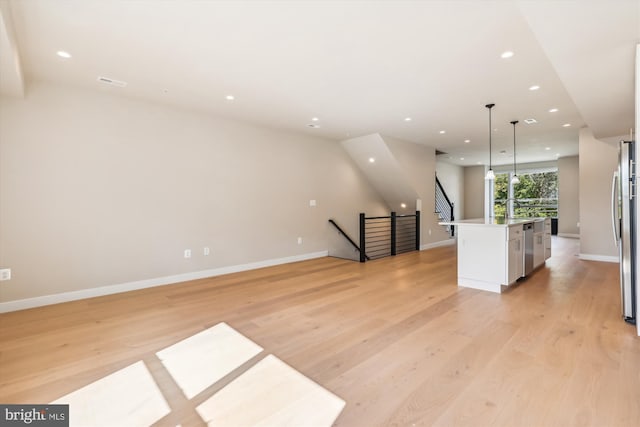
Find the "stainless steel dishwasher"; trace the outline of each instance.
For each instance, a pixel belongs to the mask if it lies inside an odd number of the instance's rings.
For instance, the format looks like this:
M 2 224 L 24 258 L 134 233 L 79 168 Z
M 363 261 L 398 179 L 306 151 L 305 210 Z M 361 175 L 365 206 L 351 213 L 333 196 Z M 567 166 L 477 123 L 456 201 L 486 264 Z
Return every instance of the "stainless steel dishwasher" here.
M 524 254 L 524 275 L 528 276 L 533 269 L 534 253 L 534 240 L 533 235 L 534 230 L 533 223 L 527 223 L 523 225 L 524 237 L 524 245 L 525 249 Z

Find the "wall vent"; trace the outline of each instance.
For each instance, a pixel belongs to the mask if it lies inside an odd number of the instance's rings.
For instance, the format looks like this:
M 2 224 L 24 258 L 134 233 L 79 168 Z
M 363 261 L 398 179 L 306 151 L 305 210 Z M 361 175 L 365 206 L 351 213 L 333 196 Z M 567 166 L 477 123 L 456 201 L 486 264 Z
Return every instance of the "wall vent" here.
M 99 76 L 97 79 L 99 82 L 110 85 L 120 87 L 124 87 L 128 84 L 126 82 L 113 79 L 107 77 Z

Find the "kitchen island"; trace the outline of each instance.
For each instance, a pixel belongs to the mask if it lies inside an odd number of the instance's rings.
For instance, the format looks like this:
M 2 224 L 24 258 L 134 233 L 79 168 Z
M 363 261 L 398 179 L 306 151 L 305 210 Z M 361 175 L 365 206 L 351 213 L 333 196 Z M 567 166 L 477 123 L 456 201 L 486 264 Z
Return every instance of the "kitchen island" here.
M 452 225 L 456 227 L 457 241 L 457 254 L 458 286 L 467 287 L 500 293 L 519 279 L 530 274 L 551 256 L 551 224 L 549 218 L 517 218 L 511 219 L 492 218 L 488 219 L 474 219 L 439 223 L 443 225 Z

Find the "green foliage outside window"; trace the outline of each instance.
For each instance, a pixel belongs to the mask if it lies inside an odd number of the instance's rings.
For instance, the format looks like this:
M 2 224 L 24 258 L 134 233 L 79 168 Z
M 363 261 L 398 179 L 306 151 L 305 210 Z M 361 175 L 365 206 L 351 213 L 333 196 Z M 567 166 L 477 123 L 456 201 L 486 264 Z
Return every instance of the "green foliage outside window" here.
M 558 196 L 557 177 L 557 171 L 518 175 L 521 183 L 514 185 L 514 194 L 517 201 L 515 205 L 515 217 L 557 217 Z M 494 196 L 495 200 L 494 211 L 496 217 L 503 217 L 507 208 L 506 200 L 508 199 L 509 179 L 509 174 L 497 174 L 494 183 Z

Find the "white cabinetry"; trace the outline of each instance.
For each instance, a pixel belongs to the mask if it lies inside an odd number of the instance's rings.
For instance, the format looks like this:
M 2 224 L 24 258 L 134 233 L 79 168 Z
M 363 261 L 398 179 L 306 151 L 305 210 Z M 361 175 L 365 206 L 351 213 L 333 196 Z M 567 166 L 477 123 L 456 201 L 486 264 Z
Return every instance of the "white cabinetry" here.
M 503 227 L 461 224 L 456 230 L 458 237 L 458 255 L 457 259 L 458 267 L 458 285 L 495 292 L 501 292 L 501 285 L 506 284 L 505 280 L 507 253 L 507 227 Z
M 524 242 L 523 225 L 513 225 L 508 228 L 508 239 L 507 243 L 508 249 L 507 248 L 508 259 L 506 276 L 507 278 L 506 284 L 511 284 L 524 275 L 524 258 L 523 254 L 524 246 Z
M 546 220 L 544 221 L 538 221 L 534 223 L 533 242 L 533 268 L 536 268 L 543 264 L 545 260 L 545 226 Z
M 550 221 L 538 218 L 528 219 L 474 219 L 443 223 L 440 225 L 455 225 L 457 232 L 457 250 L 458 286 L 467 287 L 500 293 L 507 286 L 512 284 L 525 274 L 525 237 L 525 233 L 523 229 L 524 224 L 534 224 L 534 229 L 537 233 L 534 239 L 534 267 L 543 264 L 545 259 L 550 256 Z
M 544 221 L 544 260 L 549 259 L 551 256 L 551 219 L 547 217 Z

